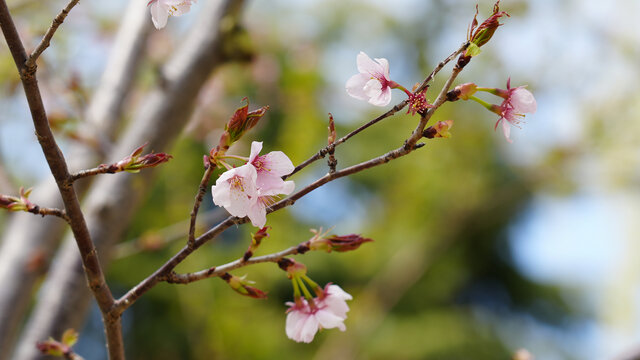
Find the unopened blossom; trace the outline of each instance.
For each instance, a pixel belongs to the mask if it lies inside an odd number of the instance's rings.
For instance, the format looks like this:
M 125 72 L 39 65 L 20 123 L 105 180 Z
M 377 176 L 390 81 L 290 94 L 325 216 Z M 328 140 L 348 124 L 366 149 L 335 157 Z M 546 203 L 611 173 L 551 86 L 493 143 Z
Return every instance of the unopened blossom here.
M 377 58 L 373 61 L 365 52 L 360 52 L 357 56 L 357 68 L 359 73 L 351 77 L 346 84 L 346 90 L 349 95 L 360 100 L 366 100 L 370 103 L 377 106 L 385 106 L 389 104 L 391 100 L 391 89 L 398 85 L 389 78 L 389 62 L 384 58 Z
M 513 125 L 517 126 L 521 123 L 525 113 L 535 113 L 537 109 L 537 103 L 532 93 L 527 90 L 522 86 L 515 88 L 510 88 L 510 78 L 507 83 L 507 90 L 499 90 L 496 94 L 504 98 L 504 100 L 501 105 L 494 105 L 491 110 L 501 116 L 496 123 L 495 127 L 497 127 L 501 122 L 504 135 L 508 142 L 513 142 L 510 138 L 510 128 L 509 123 Z
M 243 217 L 247 216 L 251 208 L 257 200 L 257 192 L 256 181 L 257 175 L 256 170 L 251 164 L 247 164 L 227 171 L 220 175 L 212 189 L 213 200 L 216 205 L 224 207 L 232 216 Z
M 153 24 L 157 29 L 161 29 L 166 26 L 169 16 L 180 16 L 190 11 L 190 6 L 198 0 L 150 0 L 147 5 L 150 6 L 150 10 Z
M 345 301 L 352 299 L 351 295 L 345 292 L 337 285 L 327 285 L 322 293 L 319 297 L 311 299 L 312 304 L 306 300 L 299 298 L 294 302 L 288 302 L 289 309 L 286 321 L 286 333 L 289 338 L 298 342 L 310 343 L 319 329 L 339 328 L 342 332 L 346 330 L 344 323 L 349 308 Z

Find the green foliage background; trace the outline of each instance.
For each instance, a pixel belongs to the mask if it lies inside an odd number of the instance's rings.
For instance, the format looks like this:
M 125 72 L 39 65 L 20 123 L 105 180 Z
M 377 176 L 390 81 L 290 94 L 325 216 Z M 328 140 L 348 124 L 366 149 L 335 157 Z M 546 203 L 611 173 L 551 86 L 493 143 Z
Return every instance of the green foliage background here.
M 427 140 L 425 148 L 389 164 L 338 181 L 288 209 L 269 216 L 268 223 L 274 229 L 257 254 L 272 253 L 310 238 L 309 228 L 332 227 L 337 234 L 358 233 L 376 240 L 355 252 L 340 254 L 311 253 L 297 258 L 308 266 L 310 276 L 319 283 L 335 282 L 354 296 L 345 334 L 335 330 L 321 331 L 312 344 L 296 344 L 284 335 L 285 302 L 292 299 L 292 289 L 284 273 L 272 264 L 263 264 L 234 272 L 257 282 L 256 286 L 270 293 L 267 301 L 241 297 L 216 278 L 185 286 L 160 284 L 125 314 L 125 339 L 130 359 L 475 359 L 508 359 L 519 346 L 513 339 L 520 339 L 525 347 L 527 329 L 517 329 L 523 318 L 561 329 L 586 315 L 566 302 L 565 291 L 530 280 L 514 264 L 507 231 L 542 185 L 570 193 L 573 184 L 563 174 L 544 172 L 562 166 L 567 154 L 560 149 L 549 153 L 539 165 L 515 166 L 505 154 L 502 136 L 493 131 L 495 116 L 470 103 L 445 103 L 432 121 L 454 119 L 451 139 Z M 410 88 L 464 40 L 466 27 L 473 17 L 475 1 L 435 1 L 389 12 L 363 1 L 331 0 L 307 8 L 290 1 L 249 3 L 245 21 L 256 58 L 251 65 L 227 65 L 212 77 L 191 125 L 173 149 L 166 149 L 175 159 L 155 171 L 157 179 L 119 248 L 125 249 L 136 241 L 152 245 L 174 237 L 166 227 L 187 220 L 202 172 L 202 157 L 216 141 L 221 127 L 243 97 L 248 96 L 253 107 L 271 105 L 267 117 L 230 151 L 246 156 L 251 141 L 263 141 L 265 151 L 283 150 L 298 164 L 326 143 L 327 111 L 336 115 L 339 136 L 385 111 L 357 103 L 342 91 L 342 84 L 355 70 L 355 54 L 364 49 L 373 57 L 390 58 L 393 78 Z M 418 119 L 402 114 L 384 121 L 339 147 L 336 154 L 340 168 L 374 157 L 401 145 Z M 159 248 L 119 257 L 110 267 L 108 277 L 115 291 L 124 292 L 154 270 L 184 245 L 184 235 Z M 510 2 L 503 5 L 513 16 L 462 74 L 459 82 L 474 81 L 500 87 L 509 75 L 503 71 L 495 48 L 502 45 L 500 34 L 527 12 L 526 2 Z M 183 272 L 196 271 L 236 259 L 246 251 L 253 228 L 247 225 L 230 229 L 195 254 L 177 270 Z M 87 359 L 103 358 L 99 318 L 91 315 L 77 349 Z M 63 49 L 70 49 L 74 34 L 64 33 L 46 57 L 50 80 L 57 69 L 74 65 Z M 172 49 L 179 44 L 187 17 L 170 20 L 169 32 L 153 34 L 155 45 Z M 294 178 L 299 189 L 328 170 L 321 160 Z M 169 54 L 152 51 L 140 83 L 152 82 L 153 68 Z M 96 27 L 106 35 L 112 34 L 115 18 L 104 18 Z M 427 94 L 432 101 L 448 73 L 446 67 Z M 0 77 L 4 79 L 11 66 L 5 53 L 0 52 Z M 217 211 L 208 194 L 202 211 Z M 492 4 L 482 0 L 480 13 L 486 15 Z M 401 92 L 395 92 L 394 103 L 403 99 Z M 503 334 L 507 327 L 512 334 L 509 342 Z M 96 79 L 86 79 L 88 92 Z M 14 91 L 8 80 L 3 91 Z M 138 105 L 135 95 L 130 111 Z

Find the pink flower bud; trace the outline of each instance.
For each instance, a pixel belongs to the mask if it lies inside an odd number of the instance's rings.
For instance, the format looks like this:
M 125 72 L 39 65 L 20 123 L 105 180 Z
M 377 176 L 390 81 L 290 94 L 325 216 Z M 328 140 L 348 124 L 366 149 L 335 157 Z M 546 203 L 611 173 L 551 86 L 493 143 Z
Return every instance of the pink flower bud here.
M 151 153 L 141 157 L 140 155 L 147 144 L 146 143 L 135 149 L 132 154 L 126 157 L 114 164 L 110 165 L 101 165 L 101 167 L 108 167 L 110 172 L 117 172 L 124 171 L 136 173 L 145 168 L 154 167 L 162 163 L 169 161 L 172 157 L 172 156 L 165 153 Z
M 322 250 L 328 252 L 334 251 L 341 252 L 345 252 L 358 249 L 364 242 L 372 242 L 373 240 L 369 238 L 365 238 L 357 234 L 350 234 L 341 236 L 333 235 L 324 238 L 315 236 L 309 241 L 309 248 L 312 250 Z

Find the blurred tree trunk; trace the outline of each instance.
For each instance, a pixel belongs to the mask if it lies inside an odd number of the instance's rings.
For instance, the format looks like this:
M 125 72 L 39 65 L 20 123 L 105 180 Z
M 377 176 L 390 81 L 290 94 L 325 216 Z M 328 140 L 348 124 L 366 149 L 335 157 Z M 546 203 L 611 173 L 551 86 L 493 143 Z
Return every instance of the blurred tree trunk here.
M 41 218 L 22 213 L 16 213 L 12 217 L 3 237 L 0 253 L 0 281 L 3 285 L 3 289 L 0 293 L 0 349 L 11 349 L 18 333 L 18 328 L 27 310 L 30 298 L 38 279 L 47 271 L 52 254 L 58 246 L 67 227 L 64 222 L 51 217 Z M 107 63 L 103 76 L 87 110 L 86 121 L 80 130 L 84 137 L 97 139 L 102 151 L 106 149 L 120 124 L 123 104 L 133 83 L 150 29 L 150 24 L 145 3 L 131 2 L 113 44 L 114 48 Z M 102 152 L 81 143 L 73 143 L 67 156 L 70 169 L 76 170 L 95 166 L 103 160 Z M 45 206 L 62 208 L 63 204 L 53 178 L 50 177 L 34 188 L 31 199 L 37 203 Z M 0 351 L 0 360 L 7 359 L 11 351 Z M 86 189 L 88 182 L 78 184 L 80 194 Z
M 126 130 L 105 159 L 94 156 L 78 165 L 71 165 L 75 169 L 91 167 L 102 161 L 114 162 L 130 154 L 133 149 L 148 141 L 150 149 L 161 151 L 169 149 L 189 119 L 198 92 L 213 71 L 226 62 L 232 60 L 245 60 L 249 58 L 247 49 L 238 49 L 234 40 L 239 31 L 238 18 L 243 4 L 242 0 L 229 0 L 221 2 L 203 2 L 198 21 L 173 56 L 162 69 L 157 89 L 150 93 Z M 55 256 L 43 286 L 39 292 L 35 306 L 16 347 L 14 358 L 33 359 L 41 357 L 34 344 L 50 336 L 59 337 L 64 330 L 70 327 L 78 329 L 82 326 L 91 299 L 75 244 L 69 234 Z M 95 179 L 89 190 L 83 207 L 90 231 L 104 265 L 109 263 L 110 250 L 124 232 L 152 179 L 150 170 L 139 174 L 104 175 Z M 132 10 L 127 12 L 133 27 L 120 32 L 131 47 L 129 57 L 114 56 L 113 64 L 129 70 L 124 79 L 114 79 L 108 68 L 88 114 L 90 119 L 103 117 L 108 119 L 94 126 L 96 135 L 108 138 L 112 135 L 121 116 L 122 103 L 133 78 L 136 60 L 140 58 L 150 22 L 145 3 L 131 2 Z M 33 258 L 33 251 L 45 251 L 45 259 L 55 249 L 64 227 L 54 219 L 41 226 L 43 219 L 23 217 L 35 222 L 12 225 L 13 233 L 6 236 L 5 244 L 11 243 L 18 247 L 22 263 L 15 263 L 6 269 L 24 268 Z M 0 325 L 0 330 L 8 334 L 16 333 L 16 326 L 24 315 L 28 302 L 24 301 L 33 290 L 37 274 L 21 274 L 16 280 L 23 282 L 22 277 L 28 278 L 24 285 L 19 284 L 0 301 L 0 314 L 12 320 Z M 18 301 L 26 305 L 14 314 L 6 315 Z M 116 41 L 115 54 L 125 52 L 127 47 Z M 16 240 L 16 233 L 23 233 L 24 243 Z M 47 206 L 56 203 L 55 199 L 48 199 Z M 26 249 L 24 242 L 32 242 Z M 147 274 L 134 274 L 142 278 Z M 11 351 L 2 351 L 8 355 Z

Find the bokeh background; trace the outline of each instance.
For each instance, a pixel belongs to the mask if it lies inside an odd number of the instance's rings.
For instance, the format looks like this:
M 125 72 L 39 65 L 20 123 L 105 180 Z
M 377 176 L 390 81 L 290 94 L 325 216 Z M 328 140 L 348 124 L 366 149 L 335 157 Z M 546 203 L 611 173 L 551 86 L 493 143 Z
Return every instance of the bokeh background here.
M 628 0 L 503 1 L 502 6 L 511 16 L 456 81 L 503 88 L 509 76 L 514 86 L 527 85 L 538 101 L 538 112 L 512 131 L 513 145 L 493 130 L 497 117 L 473 102 L 445 103 L 434 120 L 454 119 L 453 137 L 428 141 L 426 148 L 384 166 L 329 184 L 267 220 L 273 231 L 259 253 L 273 252 L 310 238 L 309 228 L 332 228 L 337 234 L 358 233 L 376 240 L 355 252 L 340 254 L 311 253 L 300 258 L 318 283 L 335 282 L 354 296 L 345 334 L 333 329 L 319 333 L 312 344 L 296 344 L 284 336 L 285 302 L 292 298 L 291 284 L 275 265 L 266 264 L 240 270 L 270 294 L 267 301 L 239 297 L 217 278 L 185 286 L 159 285 L 124 315 L 126 345 L 131 359 L 506 359 L 522 347 L 539 359 L 612 359 L 640 344 L 640 162 L 640 36 L 636 26 L 640 2 Z M 213 76 L 201 92 L 191 123 L 173 149 L 154 149 L 171 153 L 175 159 L 157 170 L 157 179 L 122 243 L 107 275 L 116 294 L 126 291 L 182 247 L 193 197 L 201 175 L 201 157 L 214 145 L 227 118 L 247 95 L 254 106 L 270 105 L 268 117 L 231 151 L 245 156 L 252 140 L 264 141 L 266 151 L 283 150 L 298 164 L 326 143 L 327 112 L 333 113 L 341 135 L 385 111 L 347 96 L 343 83 L 356 72 L 355 57 L 359 51 L 390 60 L 392 79 L 410 88 L 463 42 L 477 3 L 467 0 L 276 0 L 247 2 L 244 20 L 256 57 L 250 65 L 228 65 Z M 70 143 L 87 99 L 100 78 L 113 35 L 127 1 L 80 2 L 43 58 L 40 80 L 49 112 L 61 121 L 58 133 L 63 145 Z M 0 46 L 0 167 L 4 189 L 31 186 L 49 174 L 36 141 L 7 47 Z M 417 118 L 401 114 L 366 131 L 336 150 L 340 167 L 372 158 L 400 145 L 413 128 Z M 137 91 L 129 100 L 128 111 L 133 112 L 155 70 L 181 42 L 198 13 L 200 3 L 186 16 L 170 19 L 167 29 L 153 33 Z M 182 265 L 179 271 L 194 271 L 238 258 L 246 249 L 252 227 L 244 226 L 229 230 Z M 35 37 L 65 2 L 9 1 L 23 30 Z M 88 318 L 76 350 L 87 359 L 105 359 L 99 312 L 94 309 Z M 321 162 L 294 177 L 298 189 L 326 172 L 325 163 Z M 207 197 L 203 206 L 211 224 L 222 215 Z M 450 68 L 437 77 L 428 97 L 432 101 Z M 480 19 L 490 14 L 492 1 L 479 1 Z M 0 230 L 10 216 L 0 212 Z M 405 99 L 397 90 L 392 103 Z

